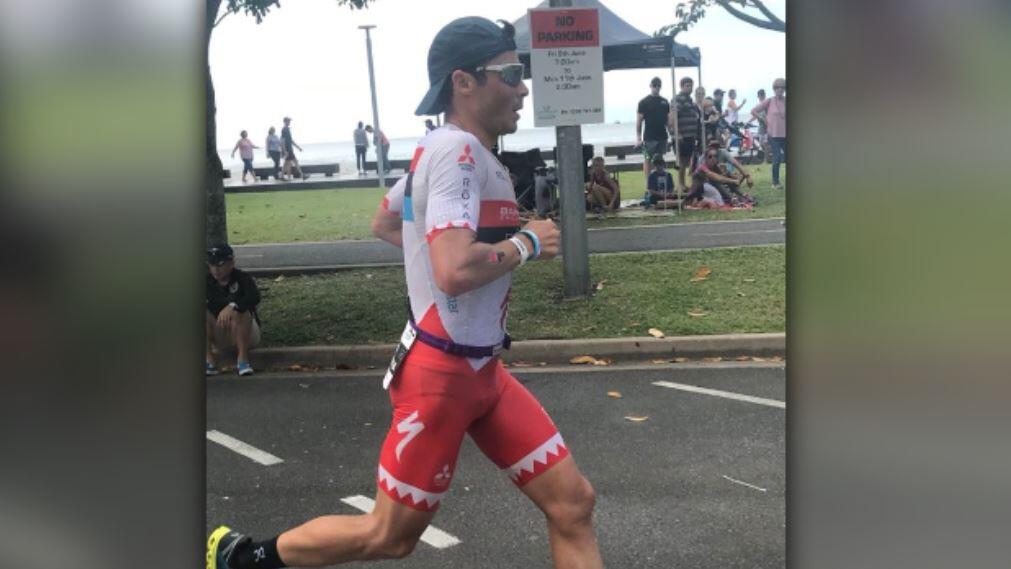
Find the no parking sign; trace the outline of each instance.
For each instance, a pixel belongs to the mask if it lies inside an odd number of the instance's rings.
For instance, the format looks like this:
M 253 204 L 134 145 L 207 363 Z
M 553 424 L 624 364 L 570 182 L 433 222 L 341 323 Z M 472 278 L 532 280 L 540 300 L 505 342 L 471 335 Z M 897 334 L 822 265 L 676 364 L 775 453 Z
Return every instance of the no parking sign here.
M 599 14 L 596 9 L 564 9 L 530 9 L 531 41 L 531 69 L 535 126 L 564 126 L 604 122 L 603 103 L 603 68 L 600 38 Z

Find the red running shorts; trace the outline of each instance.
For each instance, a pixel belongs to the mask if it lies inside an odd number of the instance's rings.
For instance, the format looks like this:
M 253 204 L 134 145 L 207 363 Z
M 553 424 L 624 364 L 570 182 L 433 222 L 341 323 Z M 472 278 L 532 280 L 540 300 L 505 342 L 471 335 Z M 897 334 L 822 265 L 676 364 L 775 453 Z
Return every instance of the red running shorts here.
M 549 469 L 569 454 L 560 434 L 545 410 L 529 391 L 504 368 L 500 360 L 494 358 L 476 373 L 464 358 L 447 355 L 419 342 L 411 350 L 390 386 L 390 397 L 393 408 L 391 425 L 381 451 L 376 484 L 395 501 L 422 511 L 435 511 L 450 485 L 464 434 L 468 433 L 485 455 L 506 472 L 517 486 L 522 486 Z

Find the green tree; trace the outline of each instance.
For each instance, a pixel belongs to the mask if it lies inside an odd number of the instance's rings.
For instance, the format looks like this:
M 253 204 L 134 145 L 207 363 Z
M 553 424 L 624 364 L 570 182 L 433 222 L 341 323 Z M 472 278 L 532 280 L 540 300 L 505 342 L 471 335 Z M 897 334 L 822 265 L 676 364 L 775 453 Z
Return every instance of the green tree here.
M 206 229 L 205 238 L 207 245 L 227 242 L 227 229 L 223 179 L 221 174 L 223 167 L 217 152 L 216 133 L 216 111 L 214 90 L 209 61 L 206 70 L 205 116 L 206 128 L 205 153 L 205 184 L 207 192 L 206 211 Z M 273 7 L 280 7 L 280 0 L 207 0 L 205 27 L 205 53 L 208 53 L 212 32 L 226 17 L 232 14 L 242 13 L 256 18 L 257 23 L 261 23 L 263 19 Z M 346 5 L 353 9 L 364 9 L 372 0 L 334 0 L 340 5 Z M 226 3 L 222 14 L 222 10 L 222 3 Z
M 745 22 L 766 29 L 785 33 L 786 29 L 785 22 L 768 9 L 761 0 L 691 0 L 677 3 L 676 12 L 677 22 L 661 28 L 656 34 L 661 35 L 675 35 L 680 32 L 685 31 L 704 17 L 706 13 L 706 9 L 715 5 L 720 7 L 732 15 Z

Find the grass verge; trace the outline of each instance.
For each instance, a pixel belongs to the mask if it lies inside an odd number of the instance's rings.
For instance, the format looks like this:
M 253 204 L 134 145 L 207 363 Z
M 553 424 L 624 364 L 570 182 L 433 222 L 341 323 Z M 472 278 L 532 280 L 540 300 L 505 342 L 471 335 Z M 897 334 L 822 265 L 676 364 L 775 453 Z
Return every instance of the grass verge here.
M 647 336 L 648 328 L 657 328 L 669 335 L 698 335 L 759 332 L 780 332 L 785 330 L 785 246 L 591 256 L 591 273 L 594 285 L 603 283 L 590 300 L 562 301 L 563 279 L 561 262 L 535 262 L 519 270 L 514 281 L 509 318 L 509 330 L 517 340 Z M 405 300 L 406 288 L 402 267 L 344 271 L 337 273 L 258 280 L 264 298 L 260 306 L 264 346 L 339 345 L 396 342 L 406 320 Z M 713 271 L 705 281 L 690 282 L 691 277 L 704 265 Z
M 225 194 L 231 244 L 270 243 L 372 239 L 370 228 L 371 219 L 386 192 L 376 189 L 306 190 L 232 194 Z M 587 220 L 588 229 L 609 227 L 777 217 L 786 216 L 785 191 L 771 189 L 771 165 L 747 166 L 755 180 L 755 187 L 750 191 L 759 201 L 759 205 L 750 211 L 687 211 L 677 216 L 669 215 L 654 217 L 622 217 L 600 220 L 593 218 Z M 623 200 L 640 199 L 645 191 L 644 179 L 641 172 L 620 173 Z M 785 180 L 785 166 L 782 173 Z

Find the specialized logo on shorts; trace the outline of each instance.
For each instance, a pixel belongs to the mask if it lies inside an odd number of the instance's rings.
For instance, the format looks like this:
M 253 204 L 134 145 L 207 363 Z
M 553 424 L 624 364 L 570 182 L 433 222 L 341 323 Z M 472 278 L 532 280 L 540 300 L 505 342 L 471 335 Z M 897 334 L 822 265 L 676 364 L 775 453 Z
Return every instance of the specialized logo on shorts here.
M 424 428 L 424 424 L 420 422 L 415 422 L 419 415 L 419 411 L 414 411 L 410 416 L 398 423 L 397 428 L 398 433 L 407 434 L 398 444 L 395 450 L 397 460 L 400 461 L 401 454 L 403 450 Z
M 448 464 L 443 467 L 441 472 L 435 475 L 434 479 L 434 483 L 438 486 L 442 487 L 448 485 L 452 476 Z

